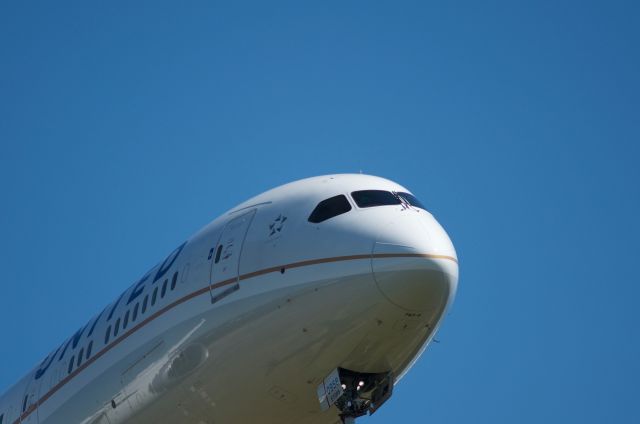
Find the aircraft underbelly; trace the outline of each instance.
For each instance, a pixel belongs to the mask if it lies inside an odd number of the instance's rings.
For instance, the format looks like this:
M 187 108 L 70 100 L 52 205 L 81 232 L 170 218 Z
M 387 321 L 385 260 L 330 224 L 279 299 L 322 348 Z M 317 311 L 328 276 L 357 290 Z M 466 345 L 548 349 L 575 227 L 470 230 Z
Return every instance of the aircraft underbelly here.
M 216 328 L 205 338 L 209 356 L 206 365 L 180 383 L 175 389 L 140 413 L 136 421 L 142 424 L 162 422 L 207 423 L 301 423 L 334 423 L 337 418 L 336 410 L 321 412 L 316 395 L 316 387 L 331 370 L 338 366 L 365 372 L 380 372 L 392 370 L 399 375 L 419 350 L 432 332 L 439 317 L 410 314 L 390 304 L 376 289 L 370 273 L 337 282 L 292 290 L 275 300 L 233 322 Z

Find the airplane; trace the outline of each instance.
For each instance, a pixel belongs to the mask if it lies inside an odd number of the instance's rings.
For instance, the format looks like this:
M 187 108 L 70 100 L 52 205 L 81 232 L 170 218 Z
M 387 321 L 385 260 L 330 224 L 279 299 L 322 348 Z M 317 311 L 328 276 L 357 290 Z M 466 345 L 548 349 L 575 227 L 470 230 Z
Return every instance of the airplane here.
M 59 424 L 182 423 L 189 424 L 260 423 L 348 424 L 365 415 L 374 413 L 392 396 L 393 388 L 418 359 L 436 333 L 455 296 L 458 282 L 458 258 L 449 236 L 424 205 L 407 189 L 385 178 L 359 174 L 337 174 L 304 179 L 269 190 L 233 208 L 187 239 L 60 345 L 0 397 L 0 424 Z

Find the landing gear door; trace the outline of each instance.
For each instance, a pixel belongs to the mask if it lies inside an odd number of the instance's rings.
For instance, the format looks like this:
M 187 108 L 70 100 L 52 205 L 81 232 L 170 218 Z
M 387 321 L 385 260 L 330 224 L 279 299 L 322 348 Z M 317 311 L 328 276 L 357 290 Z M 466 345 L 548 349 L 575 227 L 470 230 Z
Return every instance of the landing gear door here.
M 209 285 L 212 303 L 216 303 L 225 297 L 239 289 L 239 269 L 243 243 L 249 227 L 255 214 L 256 210 L 252 209 L 237 216 L 230 220 L 226 225 L 213 252 L 211 260 L 210 281 Z

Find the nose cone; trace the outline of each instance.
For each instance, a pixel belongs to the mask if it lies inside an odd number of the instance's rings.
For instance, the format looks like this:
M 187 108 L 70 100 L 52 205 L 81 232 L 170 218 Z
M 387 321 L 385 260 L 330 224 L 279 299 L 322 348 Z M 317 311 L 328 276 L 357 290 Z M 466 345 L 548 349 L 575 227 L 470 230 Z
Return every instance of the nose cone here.
M 430 215 L 427 219 L 421 217 L 410 224 L 403 222 L 390 226 L 396 229 L 387 237 L 381 237 L 375 244 L 372 257 L 372 270 L 378 288 L 391 303 L 407 311 L 441 313 L 452 301 L 457 290 L 458 274 L 458 264 L 456 254 L 450 239 L 440 225 Z

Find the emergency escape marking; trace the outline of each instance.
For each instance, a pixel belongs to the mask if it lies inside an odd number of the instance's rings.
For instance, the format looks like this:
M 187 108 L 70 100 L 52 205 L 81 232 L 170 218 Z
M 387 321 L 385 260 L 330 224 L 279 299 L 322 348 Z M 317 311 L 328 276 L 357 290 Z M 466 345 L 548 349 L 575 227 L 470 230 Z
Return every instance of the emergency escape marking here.
M 340 379 L 338 369 L 334 369 L 334 371 L 327 376 L 318 386 L 317 391 L 318 398 L 322 411 L 329 409 L 342 395 L 344 392 Z
M 234 239 L 230 238 L 227 242 L 223 250 L 223 254 L 222 259 L 223 261 L 228 259 L 233 255 Z

